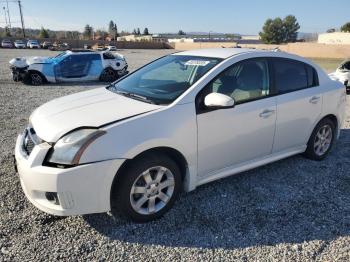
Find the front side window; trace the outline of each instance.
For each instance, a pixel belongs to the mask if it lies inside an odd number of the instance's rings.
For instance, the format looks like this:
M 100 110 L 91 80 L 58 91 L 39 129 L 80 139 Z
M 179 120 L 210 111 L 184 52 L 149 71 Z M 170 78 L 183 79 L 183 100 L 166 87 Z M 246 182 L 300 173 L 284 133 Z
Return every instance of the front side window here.
M 122 79 L 108 88 L 111 91 L 133 98 L 138 99 L 157 104 L 168 104 L 172 102 L 184 92 L 205 74 L 222 60 L 218 58 L 199 57 L 195 56 L 169 55 L 151 63 Z
M 286 93 L 303 89 L 311 86 L 314 81 L 311 75 L 309 78 L 307 71 L 307 65 L 301 62 L 296 61 L 288 59 L 273 59 L 274 66 L 275 72 L 275 82 L 276 88 L 280 94 Z
M 268 60 L 259 58 L 257 59 L 251 59 L 240 62 L 230 67 L 218 75 L 215 79 L 210 82 L 206 88 L 205 93 L 208 94 L 213 92 L 225 94 L 233 98 L 236 104 L 254 100 L 269 95 L 270 89 Z

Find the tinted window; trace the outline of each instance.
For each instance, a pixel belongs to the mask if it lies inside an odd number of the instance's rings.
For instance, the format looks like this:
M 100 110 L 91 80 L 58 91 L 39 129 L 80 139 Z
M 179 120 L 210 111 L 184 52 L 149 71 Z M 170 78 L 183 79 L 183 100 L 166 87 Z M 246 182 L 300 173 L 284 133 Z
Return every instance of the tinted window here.
M 306 64 L 305 65 L 307 71 L 308 81 L 308 87 L 312 87 L 317 86 L 319 85 L 317 72 L 316 71 L 314 68 Z
M 115 59 L 114 55 L 108 52 L 104 53 L 103 54 L 103 58 L 106 59 Z
M 230 96 L 234 99 L 236 103 L 241 103 L 246 101 L 250 101 L 256 99 L 269 95 L 269 70 L 268 63 L 266 59 L 250 59 L 245 61 L 237 63 L 224 71 L 215 78 L 207 87 L 206 94 L 214 92 L 221 93 Z
M 274 59 L 275 78 L 275 82 L 277 90 L 281 93 L 286 93 L 292 91 L 303 89 L 308 87 L 308 78 L 306 69 L 305 64 L 297 61 L 286 59 Z

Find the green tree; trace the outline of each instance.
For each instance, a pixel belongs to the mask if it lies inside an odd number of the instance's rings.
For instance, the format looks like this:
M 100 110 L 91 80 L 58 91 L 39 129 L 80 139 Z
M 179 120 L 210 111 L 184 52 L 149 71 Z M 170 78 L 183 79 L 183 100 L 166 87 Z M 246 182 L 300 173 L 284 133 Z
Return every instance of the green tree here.
M 342 26 L 341 29 L 342 32 L 350 32 L 350 22 L 348 22 Z
M 183 30 L 179 30 L 178 33 L 178 35 L 186 35 L 186 34 Z
M 135 28 L 133 31 L 133 35 L 137 35 L 137 30 Z
M 279 44 L 283 42 L 284 40 L 284 33 L 283 22 L 281 18 L 276 18 L 274 19 L 268 19 L 265 23 L 263 27 L 262 32 L 259 33 L 260 36 L 262 41 L 267 44 Z
M 143 32 L 143 35 L 149 35 L 149 31 L 148 28 L 145 28 Z
M 39 35 L 39 38 L 49 38 L 49 35 L 47 30 L 42 27 L 41 28 Z
M 283 24 L 285 37 L 284 38 L 284 42 L 296 42 L 298 33 L 298 31 L 300 28 L 300 26 L 298 22 L 297 21 L 296 17 L 292 15 L 287 15 L 283 20 Z
M 88 40 L 92 38 L 93 34 L 93 28 L 88 24 L 87 24 L 84 29 L 83 35 L 85 39 L 89 39 Z
M 115 40 L 118 35 L 118 29 L 116 24 L 111 20 L 109 23 L 109 28 L 108 32 L 111 38 L 113 38 Z
M 112 35 L 113 35 L 113 31 L 114 27 L 115 24 L 113 20 L 112 19 L 109 23 L 108 30 L 109 34 Z
M 139 35 L 141 35 L 140 28 L 137 28 L 136 34 Z
M 301 28 L 295 16 L 290 15 L 282 19 L 278 17 L 274 19 L 267 19 L 263 27 L 261 32 L 259 34 L 263 42 L 267 44 L 278 44 L 290 42 L 295 42 L 297 39 L 298 30 Z

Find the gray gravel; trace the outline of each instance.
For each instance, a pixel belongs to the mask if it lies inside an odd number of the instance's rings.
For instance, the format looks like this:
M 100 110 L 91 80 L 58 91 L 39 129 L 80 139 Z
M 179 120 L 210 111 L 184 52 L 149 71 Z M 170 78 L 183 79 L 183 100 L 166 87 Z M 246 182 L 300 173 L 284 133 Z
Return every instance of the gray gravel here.
M 91 260 L 96 261 L 125 260 L 156 261 L 192 260 L 285 261 L 350 261 L 350 118 L 346 119 L 341 137 L 328 158 L 322 162 L 315 162 L 297 156 L 200 187 L 194 192 L 182 194 L 172 210 L 162 219 L 146 224 L 136 224 L 115 220 L 108 214 L 101 214 L 61 218 L 48 215 L 36 209 L 26 200 L 13 167 L 11 155 L 13 151 L 16 135 L 26 126 L 29 115 L 36 107 L 51 99 L 68 94 L 102 86 L 102 83 L 96 83 L 69 85 L 51 85 L 35 88 L 12 82 L 8 65 L 8 60 L 13 57 L 27 55 L 52 55 L 53 52 L 38 50 L 32 51 L 0 50 L 0 142 L 1 146 L 0 157 L 0 261 L 43 261 L 59 259 L 66 260 Z M 166 50 L 123 50 L 132 70 L 152 59 L 172 51 Z

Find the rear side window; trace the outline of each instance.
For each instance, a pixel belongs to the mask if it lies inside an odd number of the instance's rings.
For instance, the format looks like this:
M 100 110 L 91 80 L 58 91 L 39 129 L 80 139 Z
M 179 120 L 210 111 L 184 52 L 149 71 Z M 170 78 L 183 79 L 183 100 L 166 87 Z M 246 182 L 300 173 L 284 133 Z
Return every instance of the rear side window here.
M 103 58 L 106 59 L 115 59 L 115 56 L 112 54 L 108 52 L 104 53 L 103 54 Z
M 303 89 L 310 87 L 317 86 L 318 84 L 318 79 L 316 71 L 314 68 L 302 62 L 297 61 L 289 59 L 273 59 L 274 68 L 275 74 L 275 82 L 276 88 L 280 94 L 286 93 Z

